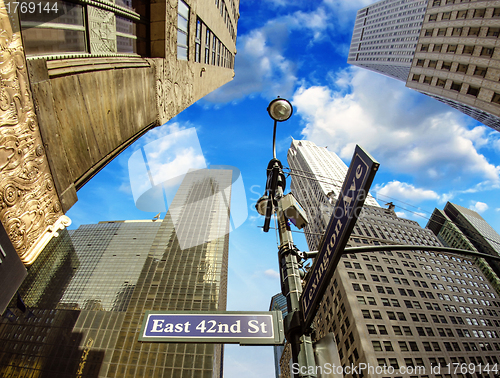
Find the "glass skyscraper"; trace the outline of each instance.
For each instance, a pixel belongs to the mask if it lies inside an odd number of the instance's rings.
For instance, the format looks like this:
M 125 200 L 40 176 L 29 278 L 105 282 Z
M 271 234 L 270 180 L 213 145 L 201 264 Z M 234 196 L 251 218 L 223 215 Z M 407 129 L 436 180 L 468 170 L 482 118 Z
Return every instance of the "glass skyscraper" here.
M 58 238 L 53 239 L 31 269 L 20 291 L 27 308 L 16 308 L 15 301 L 9 306 L 12 316 L 3 318 L 0 324 L 0 377 L 190 377 L 222 377 L 222 345 L 198 344 L 139 343 L 138 335 L 146 310 L 179 311 L 226 310 L 229 216 L 229 203 L 231 192 L 232 170 L 200 170 L 189 172 L 184 179 L 164 219 L 155 221 L 119 221 L 80 226 L 76 231 L 63 231 Z

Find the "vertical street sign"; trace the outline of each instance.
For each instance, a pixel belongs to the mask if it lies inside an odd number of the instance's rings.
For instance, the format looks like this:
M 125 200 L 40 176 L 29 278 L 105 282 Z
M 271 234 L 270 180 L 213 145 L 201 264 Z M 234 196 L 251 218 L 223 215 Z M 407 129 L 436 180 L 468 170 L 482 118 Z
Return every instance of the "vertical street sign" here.
M 316 313 L 316 309 L 322 299 L 330 280 L 333 275 L 365 200 L 379 165 L 373 158 L 360 147 L 356 146 L 355 152 L 331 217 L 313 266 L 310 277 L 303 291 L 300 299 L 303 318 L 306 328 L 310 325 Z
M 243 345 L 281 345 L 284 341 L 282 313 L 278 311 L 261 312 L 211 311 L 204 312 L 180 311 L 163 312 L 159 311 L 147 311 L 143 323 L 138 341 L 152 342 L 236 343 Z

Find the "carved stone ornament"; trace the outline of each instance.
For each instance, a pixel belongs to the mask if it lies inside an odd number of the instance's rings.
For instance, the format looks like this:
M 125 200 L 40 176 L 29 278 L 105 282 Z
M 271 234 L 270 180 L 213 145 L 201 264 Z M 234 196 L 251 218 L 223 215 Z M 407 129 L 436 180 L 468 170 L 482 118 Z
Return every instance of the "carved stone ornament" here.
M 27 265 L 32 263 L 41 251 L 40 246 L 45 245 L 55 234 L 52 229 L 68 224 L 69 218 L 65 217 L 61 209 L 61 205 L 53 183 L 52 177 L 46 157 L 32 100 L 24 51 L 16 15 L 9 17 L 3 0 L 0 0 L 0 73 L 1 77 L 0 88 L 0 219 L 22 261 Z
M 87 9 L 89 24 L 89 34 L 91 54 L 110 53 L 114 53 L 117 51 L 116 38 L 116 19 L 114 13 L 88 5 Z

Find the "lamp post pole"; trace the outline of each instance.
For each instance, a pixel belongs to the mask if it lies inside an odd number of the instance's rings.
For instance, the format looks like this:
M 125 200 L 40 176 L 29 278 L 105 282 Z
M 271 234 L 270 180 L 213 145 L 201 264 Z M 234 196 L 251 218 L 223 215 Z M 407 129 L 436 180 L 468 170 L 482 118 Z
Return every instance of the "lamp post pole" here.
M 278 98 L 269 103 L 268 112 L 274 120 L 273 141 L 273 158 L 269 163 L 267 171 L 267 178 L 266 193 L 257 203 L 256 207 L 260 214 L 266 216 L 264 228 L 265 233 L 269 230 L 269 224 L 272 213 L 276 210 L 278 223 L 278 230 L 280 242 L 278 255 L 279 261 L 282 294 L 286 297 L 288 314 L 285 320 L 285 335 L 292 348 L 292 354 L 293 368 L 291 372 L 295 377 L 308 378 L 316 378 L 314 352 L 311 337 L 311 330 L 304 330 L 300 309 L 300 297 L 302 293 L 302 286 L 299 267 L 300 258 L 298 248 L 294 245 L 289 223 L 281 203 L 286 185 L 286 179 L 282 169 L 282 164 L 276 157 L 276 130 L 277 122 L 285 121 L 291 116 L 293 109 L 290 103 L 286 100 Z

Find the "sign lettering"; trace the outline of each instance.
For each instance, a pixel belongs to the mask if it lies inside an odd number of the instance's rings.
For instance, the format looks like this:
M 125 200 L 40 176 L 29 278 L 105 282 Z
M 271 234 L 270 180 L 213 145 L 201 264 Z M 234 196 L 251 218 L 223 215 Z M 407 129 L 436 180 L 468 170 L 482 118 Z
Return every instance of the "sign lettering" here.
M 148 311 L 144 320 L 143 327 L 139 341 L 189 342 L 257 344 L 270 345 L 280 344 L 283 340 L 283 331 L 282 316 L 280 312 L 249 312 L 245 313 L 227 312 L 216 312 L 198 313 L 178 312 L 164 313 L 156 311 Z

